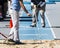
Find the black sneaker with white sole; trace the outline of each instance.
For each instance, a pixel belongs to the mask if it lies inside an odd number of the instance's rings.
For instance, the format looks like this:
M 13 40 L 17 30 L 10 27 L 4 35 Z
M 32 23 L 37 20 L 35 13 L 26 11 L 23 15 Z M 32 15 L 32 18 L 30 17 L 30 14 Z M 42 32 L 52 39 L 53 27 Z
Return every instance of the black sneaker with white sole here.
M 36 24 L 32 25 L 31 23 L 30 27 L 36 27 Z
M 42 27 L 45 28 L 45 23 L 42 23 Z

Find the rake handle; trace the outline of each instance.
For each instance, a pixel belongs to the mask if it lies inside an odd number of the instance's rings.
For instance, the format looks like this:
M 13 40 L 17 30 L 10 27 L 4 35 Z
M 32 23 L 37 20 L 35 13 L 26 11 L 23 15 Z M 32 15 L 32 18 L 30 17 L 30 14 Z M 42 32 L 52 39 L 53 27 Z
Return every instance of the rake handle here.
M 0 33 L 3 37 L 7 38 L 7 36 L 6 36 L 0 32 Z

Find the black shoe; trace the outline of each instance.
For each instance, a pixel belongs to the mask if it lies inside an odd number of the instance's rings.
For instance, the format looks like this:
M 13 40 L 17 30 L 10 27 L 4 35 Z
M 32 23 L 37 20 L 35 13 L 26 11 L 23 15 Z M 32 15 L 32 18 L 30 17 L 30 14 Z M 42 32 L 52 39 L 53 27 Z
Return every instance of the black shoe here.
M 15 41 L 12 39 L 7 39 L 4 43 L 4 44 L 11 45 L 15 45 Z
M 15 44 L 25 44 L 19 41 L 15 41 Z
M 3 21 L 5 19 L 1 18 L 0 17 L 0 21 Z
M 45 28 L 45 24 L 44 26 L 41 27 Z
M 45 23 L 42 23 L 42 27 L 45 28 Z
M 12 39 L 8 39 L 8 42 L 16 42 Z
M 36 27 L 36 23 L 35 25 L 30 25 L 30 27 Z

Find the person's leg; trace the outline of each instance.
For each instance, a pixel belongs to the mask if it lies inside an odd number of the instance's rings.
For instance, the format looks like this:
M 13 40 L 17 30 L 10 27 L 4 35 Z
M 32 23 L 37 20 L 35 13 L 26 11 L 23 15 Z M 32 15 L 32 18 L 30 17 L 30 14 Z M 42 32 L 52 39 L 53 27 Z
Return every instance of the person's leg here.
M 13 9 L 14 14 L 13 12 L 13 16 L 11 16 L 13 24 L 13 28 L 14 36 L 14 41 L 15 41 L 19 40 L 19 32 L 18 34 L 19 30 L 19 12 L 14 10 Z
M 14 37 L 14 28 L 12 27 L 8 36 L 8 39 L 13 39 Z M 12 19 L 14 18 L 12 18 L 14 15 L 14 13 L 12 9 L 8 11 L 10 11 L 11 20 Z M 12 21 L 13 23 L 13 20 Z
M 3 18 L 5 18 L 4 9 L 4 2 L 3 0 L 2 7 L 2 14 Z
M 9 34 L 7 39 L 9 39 L 6 41 L 11 42 L 15 42 L 14 39 L 14 28 L 12 27 Z M 11 18 L 15 15 L 14 14 L 13 10 L 9 10 L 12 12 L 10 12 Z
M 46 4 L 45 6 L 40 9 L 40 10 L 41 22 L 42 27 L 45 27 L 45 8 Z
M 2 16 L 2 6 L 0 4 L 0 21 L 3 17 Z
M 13 26 L 14 34 L 14 38 L 15 44 L 22 44 L 24 43 L 20 42 L 19 37 L 19 12 L 18 12 L 14 10 L 13 12 L 15 13 L 13 13 L 14 15 L 12 18 Z
M 11 28 L 11 30 L 8 36 L 8 39 L 12 39 L 13 41 L 14 35 L 13 37 L 14 31 L 13 33 L 13 28 Z
M 45 27 L 45 20 L 44 11 L 42 10 L 40 10 L 41 20 L 42 27 Z
M 13 24 L 13 28 L 12 26 L 9 36 L 9 40 L 8 38 L 9 42 L 14 42 L 12 43 L 14 44 L 22 44 L 19 40 L 19 12 L 14 10 L 13 9 L 11 13 L 11 17 Z M 12 39 L 12 40 L 11 41 L 11 39 Z M 9 43 L 9 44 L 10 44 L 11 43 Z
M 30 26 L 35 27 L 36 27 L 37 22 L 38 18 L 38 12 L 39 12 L 38 8 L 34 5 L 34 8 L 32 10 L 32 25 Z
M 8 8 L 8 3 L 7 0 L 4 4 L 4 8 L 5 6 L 4 11 L 4 16 L 2 17 L 6 18 L 6 16 Z

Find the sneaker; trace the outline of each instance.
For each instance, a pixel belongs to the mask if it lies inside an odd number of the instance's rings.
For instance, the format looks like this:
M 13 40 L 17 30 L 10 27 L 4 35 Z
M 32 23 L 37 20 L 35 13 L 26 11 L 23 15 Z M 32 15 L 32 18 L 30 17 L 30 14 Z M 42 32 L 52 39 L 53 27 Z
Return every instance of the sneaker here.
M 30 27 L 36 27 L 36 24 L 31 24 Z
M 15 41 L 15 44 L 25 44 L 19 41 Z
M 45 23 L 42 23 L 42 27 L 45 28 Z
M 9 42 L 16 42 L 12 39 L 8 39 Z
M 9 40 L 6 40 L 5 44 L 10 45 L 14 45 L 15 43 L 16 42 L 12 39 L 7 39 Z

